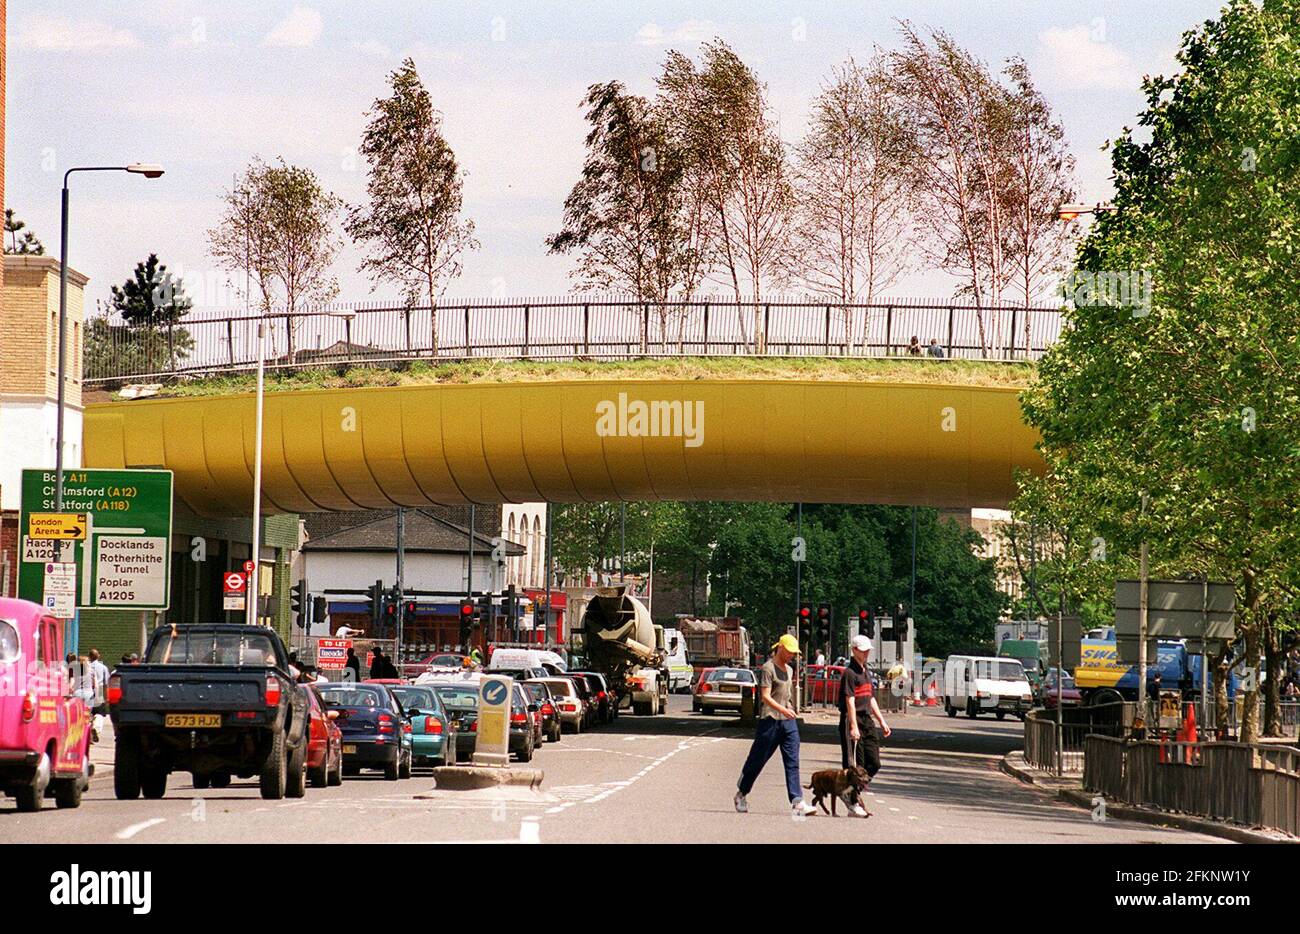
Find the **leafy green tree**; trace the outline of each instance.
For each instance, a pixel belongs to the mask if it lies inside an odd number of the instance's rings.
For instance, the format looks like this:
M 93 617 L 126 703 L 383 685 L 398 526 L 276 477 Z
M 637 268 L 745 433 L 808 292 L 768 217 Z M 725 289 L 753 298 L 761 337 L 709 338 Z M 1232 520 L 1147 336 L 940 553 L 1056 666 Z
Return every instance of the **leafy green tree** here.
M 111 286 L 110 307 L 131 325 L 153 328 L 172 327 L 192 308 L 192 300 L 185 294 L 183 283 L 171 274 L 154 253 L 150 253 L 145 261 L 137 263 L 132 277 L 119 286 Z
M 1146 107 L 1137 122 L 1151 131 L 1146 142 L 1129 132 L 1114 144 L 1115 211 L 1098 219 L 1082 245 L 1073 279 L 1071 325 L 1039 368 L 1039 384 L 1024 397 L 1027 417 L 1041 432 L 1048 466 L 1069 479 L 1069 495 L 1090 512 L 1098 533 L 1130 556 L 1145 538 L 1155 559 L 1237 584 L 1238 646 L 1249 669 L 1260 665 L 1264 621 L 1270 613 L 1284 614 L 1294 605 L 1300 562 L 1300 286 L 1293 258 L 1300 245 L 1300 163 L 1294 144 L 1300 93 L 1293 64 L 1300 59 L 1300 13 L 1294 0 L 1269 0 L 1262 5 L 1233 0 L 1218 18 L 1183 36 L 1178 75 L 1145 80 Z M 1249 742 L 1259 735 L 1254 691 L 1247 692 L 1241 734 Z
M 417 73 L 413 60 L 408 57 L 389 77 L 391 96 L 374 100 L 359 150 L 370 166 L 367 184 L 368 204 L 351 207 L 345 226 L 350 236 L 369 248 L 361 267 L 383 283 L 395 282 L 402 287 L 409 307 L 423 298 L 432 310 L 446 285 L 461 273 L 463 253 L 476 247 L 473 221 L 462 218 L 462 176 L 454 153 L 442 134 L 441 117 Z M 437 352 L 436 312 L 431 333 L 432 349 Z
M 283 163 L 271 166 L 255 158 L 223 199 L 223 213 L 216 226 L 208 230 L 209 252 L 225 270 L 246 273 L 259 290 L 262 310 L 268 313 L 279 302 L 286 316 L 287 360 L 295 360 L 296 315 L 308 304 L 330 302 L 338 292 L 337 280 L 328 272 L 341 243 L 334 227 L 342 201 L 323 186 L 311 170 Z

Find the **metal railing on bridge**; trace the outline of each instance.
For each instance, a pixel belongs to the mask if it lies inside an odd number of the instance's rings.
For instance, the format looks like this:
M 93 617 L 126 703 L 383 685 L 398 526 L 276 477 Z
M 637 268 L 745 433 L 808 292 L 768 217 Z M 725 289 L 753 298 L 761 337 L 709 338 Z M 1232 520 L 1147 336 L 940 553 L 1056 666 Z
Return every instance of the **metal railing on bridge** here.
M 431 306 L 337 305 L 295 313 L 238 314 L 196 310 L 172 325 L 144 327 L 105 317 L 91 319 L 86 326 L 84 382 L 95 386 L 244 372 L 258 366 L 258 322 L 268 326 L 266 367 L 273 371 L 491 359 L 552 361 L 721 356 L 809 357 L 877 357 L 907 355 L 912 336 L 926 357 L 932 342 L 949 358 L 992 360 L 1035 360 L 1059 337 L 1063 318 L 1059 305 L 1003 305 L 994 307 L 910 299 L 850 304 L 803 301 L 740 302 L 699 299 L 646 303 L 627 298 L 576 297 L 549 299 L 448 303 Z
M 1131 702 L 1117 702 L 1086 707 L 1066 707 L 1062 712 L 1062 723 L 1057 724 L 1057 711 L 1039 708 L 1029 712 L 1024 720 L 1024 752 L 1026 763 L 1034 768 L 1059 774 L 1080 773 L 1085 767 L 1084 747 L 1088 736 L 1125 737 L 1132 729 L 1136 705 Z

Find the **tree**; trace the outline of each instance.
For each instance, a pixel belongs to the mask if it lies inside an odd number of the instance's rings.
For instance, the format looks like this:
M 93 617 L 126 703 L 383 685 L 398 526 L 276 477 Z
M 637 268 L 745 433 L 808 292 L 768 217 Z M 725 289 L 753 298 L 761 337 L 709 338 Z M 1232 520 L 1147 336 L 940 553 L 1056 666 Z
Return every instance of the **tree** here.
M 111 286 L 111 308 L 130 324 L 153 328 L 174 326 L 192 307 L 192 300 L 185 294 L 182 282 L 174 277 L 159 260 L 156 254 L 150 253 L 145 261 L 137 263 L 132 277 L 119 286 Z
M 785 274 L 794 198 L 783 144 L 766 100 L 766 87 L 725 42 L 719 39 L 703 44 L 701 68 L 679 51 L 670 51 L 658 81 L 659 102 L 674 148 L 686 154 L 687 205 L 698 205 L 702 212 L 698 232 L 710 240 L 709 257 L 715 257 L 726 283 L 731 286 L 737 303 L 743 300 L 742 280 L 752 303 L 760 303 L 765 285 L 781 280 Z M 761 351 L 765 338 L 760 317 L 755 314 L 754 345 Z
M 794 181 L 797 209 L 793 249 L 795 274 L 814 292 L 841 303 L 872 302 L 878 293 L 893 284 L 909 263 L 912 220 L 909 208 L 913 196 L 906 164 L 913 158 L 882 59 L 874 59 L 863 68 L 852 59 L 837 68 L 814 101 L 808 134 L 798 148 Z M 845 309 L 845 338 L 851 341 L 849 311 Z
M 222 267 L 232 272 L 244 271 L 259 290 L 263 313 L 269 313 L 276 302 L 281 302 L 286 319 L 286 352 L 289 363 L 295 359 L 294 339 L 298 324 L 297 315 L 307 304 L 329 302 L 337 293 L 337 281 L 328 272 L 340 244 L 334 225 L 342 201 L 323 187 L 313 172 L 302 167 L 286 165 L 282 159 L 272 167 L 255 158 L 223 199 L 225 207 L 218 225 L 208 231 L 209 251 Z
M 368 204 L 351 207 L 345 226 L 350 236 L 368 247 L 369 253 L 360 266 L 383 282 L 395 282 L 403 288 L 408 310 L 422 297 L 431 310 L 431 348 L 436 355 L 438 346 L 436 302 L 447 284 L 461 273 L 463 252 L 477 248 L 472 221 L 461 217 L 463 179 L 454 153 L 442 134 L 441 115 L 435 108 L 409 57 L 389 77 L 391 96 L 374 100 L 360 148 L 369 165 Z
M 1006 187 L 1007 257 L 1012 266 L 1009 284 L 1014 286 L 1026 308 L 1042 297 L 1049 286 L 1056 285 L 1067 261 L 1067 252 L 1074 241 L 1074 227 L 1060 222 L 1059 209 L 1075 199 L 1074 159 L 1068 148 L 1062 125 L 1054 118 L 1045 99 L 1033 84 L 1027 65 L 1019 57 L 1009 60 L 1004 73 L 1012 83 L 1012 132 L 1007 141 L 1010 179 Z M 1026 354 L 1031 348 L 1032 315 L 1025 313 L 1023 327 Z
M 13 209 L 5 208 L 5 233 L 9 236 L 4 248 L 4 253 L 14 255 L 44 255 L 44 246 L 30 229 L 26 231 L 20 240 L 17 235 L 27 227 L 22 220 L 18 219 Z
M 902 24 L 903 48 L 888 54 L 889 72 L 910 138 L 914 189 L 919 195 L 917 213 L 928 236 L 920 242 L 933 264 L 963 278 L 961 290 L 975 303 L 981 350 L 986 354 L 1002 341 L 1001 308 L 1008 286 L 1015 281 L 1032 298 L 1058 267 L 1067 236 L 1048 224 L 1071 193 L 1072 166 L 1062 130 L 1032 82 L 1025 64 L 1013 58 L 1005 68 L 1012 87 L 1005 86 L 985 65 L 941 30 L 922 35 L 909 23 Z
M 1145 143 L 1128 131 L 1114 146 L 1115 211 L 1098 219 L 1078 251 L 1070 325 L 1039 367 L 1038 385 L 1023 397 L 1027 419 L 1043 434 L 1042 450 L 1050 468 L 1069 478 L 1069 494 L 1111 544 L 1131 554 L 1144 539 L 1157 559 L 1236 585 L 1238 649 L 1245 667 L 1258 670 L 1266 619 L 1293 620 L 1300 565 L 1300 405 L 1295 374 L 1300 371 L 1300 291 L 1291 260 L 1300 244 L 1294 220 L 1300 210 L 1300 163 L 1293 157 L 1293 116 L 1300 99 L 1291 64 L 1300 53 L 1300 25 L 1290 4 L 1236 1 L 1218 18 L 1183 36 L 1178 75 L 1144 80 L 1146 107 L 1138 121 L 1152 133 Z M 1240 732 L 1247 742 L 1259 735 L 1255 691 L 1248 691 Z
M 627 503 L 623 511 L 617 502 L 553 504 L 552 531 L 552 551 L 557 567 L 572 578 L 581 579 L 590 574 L 605 583 L 616 580 L 621 570 L 638 575 L 648 572 L 650 554 L 656 542 L 667 534 L 669 526 L 678 519 L 680 504 L 664 502 Z M 625 551 L 620 552 L 620 532 L 623 536 Z M 619 568 L 620 557 L 625 558 L 625 568 Z
M 581 252 L 575 275 L 588 287 L 615 288 L 634 296 L 637 302 L 655 305 L 659 313 L 661 339 L 666 336 L 669 312 L 666 302 L 675 292 L 688 299 L 698 283 L 700 264 L 689 226 L 689 213 L 683 204 L 683 159 L 670 143 L 664 122 L 644 98 L 628 93 L 618 81 L 592 85 L 583 101 L 591 128 L 586 139 L 587 154 L 581 177 L 565 200 L 563 229 L 546 241 L 551 253 Z

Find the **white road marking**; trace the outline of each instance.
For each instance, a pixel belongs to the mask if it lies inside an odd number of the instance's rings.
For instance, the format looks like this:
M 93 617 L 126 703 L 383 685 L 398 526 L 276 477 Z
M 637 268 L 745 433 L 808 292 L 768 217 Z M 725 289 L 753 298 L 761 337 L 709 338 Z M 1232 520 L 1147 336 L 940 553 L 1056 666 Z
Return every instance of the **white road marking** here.
M 140 832 L 153 826 L 166 822 L 166 818 L 154 818 L 131 825 L 117 832 L 115 836 L 119 839 L 125 840 L 130 839 Z

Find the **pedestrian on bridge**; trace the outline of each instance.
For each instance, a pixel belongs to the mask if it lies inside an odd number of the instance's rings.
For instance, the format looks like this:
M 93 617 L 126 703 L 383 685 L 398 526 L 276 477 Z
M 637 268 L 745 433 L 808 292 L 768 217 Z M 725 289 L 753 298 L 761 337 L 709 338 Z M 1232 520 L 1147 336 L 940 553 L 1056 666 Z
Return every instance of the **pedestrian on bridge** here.
M 862 766 L 872 778 L 881 768 L 879 742 L 876 732 L 877 723 L 885 737 L 890 736 L 892 731 L 884 719 L 874 695 L 874 682 L 868 666 L 873 643 L 869 637 L 859 634 L 850 641 L 852 658 L 843 673 L 838 704 L 840 712 L 839 731 L 841 746 L 842 767 L 846 769 L 854 765 Z
M 736 812 L 747 813 L 747 796 L 765 765 L 777 749 L 781 750 L 788 796 L 795 817 L 804 817 L 816 811 L 804 801 L 800 784 L 799 763 L 800 738 L 796 711 L 792 707 L 793 672 L 790 663 L 800 655 L 800 647 L 794 636 L 786 633 L 773 647 L 773 653 L 760 670 L 759 684 L 761 705 L 753 743 L 743 767 L 734 799 Z

